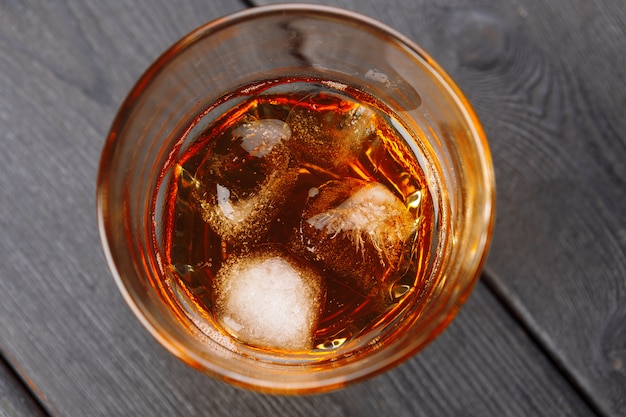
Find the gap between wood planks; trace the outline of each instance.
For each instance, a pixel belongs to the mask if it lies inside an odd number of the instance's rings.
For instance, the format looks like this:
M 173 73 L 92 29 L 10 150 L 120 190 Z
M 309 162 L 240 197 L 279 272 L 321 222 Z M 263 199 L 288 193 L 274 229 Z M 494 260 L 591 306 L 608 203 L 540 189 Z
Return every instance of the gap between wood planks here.
M 508 290 L 501 284 L 502 280 L 498 279 L 496 274 L 487 267 L 483 271 L 480 278 L 495 298 L 525 332 L 530 340 L 572 387 L 579 396 L 589 407 L 592 411 L 600 417 L 611 417 L 611 413 L 605 409 L 589 391 L 585 387 L 568 367 L 566 363 L 551 349 L 546 341 L 541 336 L 539 330 L 524 313 L 521 308 L 511 301 L 511 297 Z
M 240 0 L 241 2 L 244 6 L 250 8 L 259 6 L 252 0 Z
M 32 412 L 34 413 L 33 416 L 42 417 L 51 417 L 51 415 L 40 398 L 30 387 L 20 375 L 18 371 L 13 367 L 3 354 L 0 354 L 0 368 L 4 368 L 3 373 L 7 374 L 8 377 L 6 383 L 15 385 L 15 390 L 23 394 L 25 406 Z M 11 391 L 7 391 L 8 395 L 12 395 Z

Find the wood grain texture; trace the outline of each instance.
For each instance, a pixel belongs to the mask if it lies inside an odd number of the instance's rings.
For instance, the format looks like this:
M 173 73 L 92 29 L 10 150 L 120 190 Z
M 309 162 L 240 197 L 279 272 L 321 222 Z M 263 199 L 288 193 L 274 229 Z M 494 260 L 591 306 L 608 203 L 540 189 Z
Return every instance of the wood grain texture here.
M 177 2 L 175 6 L 165 1 L 105 2 L 6 0 L 0 2 L 0 118 L 4 151 L 0 155 L 0 258 L 4 267 L 0 273 L 0 349 L 52 416 L 222 415 L 237 416 L 367 416 L 382 415 L 405 416 L 589 416 L 593 413 L 483 283 L 479 285 L 455 323 L 425 351 L 402 366 L 372 380 L 332 394 L 307 397 L 274 397 L 238 390 L 200 374 L 179 362 L 158 345 L 131 314 L 114 284 L 101 253 L 95 218 L 95 180 L 99 156 L 108 128 L 121 101 L 143 70 L 171 43 L 201 23 L 243 6 L 242 2 L 189 0 Z M 391 17 L 384 6 L 369 11 L 397 20 L 399 29 L 404 17 L 400 9 Z M 472 86 L 481 73 L 469 68 L 463 81 Z M 493 133 L 511 128 L 495 119 L 488 124 Z M 493 145 L 506 149 L 513 140 L 505 134 Z M 482 112 L 490 108 L 491 95 L 477 102 Z M 606 141 L 603 154 L 611 155 L 614 143 Z M 415 11 L 410 4 L 404 14 Z M 482 83 L 489 85 L 487 73 Z
M 565 3 L 534 0 L 495 2 L 483 0 L 412 1 L 406 0 L 377 1 L 333 0 L 324 3 L 346 7 L 383 20 L 419 43 L 451 74 L 474 105 L 490 140 L 496 169 L 498 219 L 487 271 L 487 282 L 517 314 L 569 378 L 603 415 L 626 415 L 626 167 L 626 82 L 626 2 L 609 0 L 597 2 L 576 1 Z

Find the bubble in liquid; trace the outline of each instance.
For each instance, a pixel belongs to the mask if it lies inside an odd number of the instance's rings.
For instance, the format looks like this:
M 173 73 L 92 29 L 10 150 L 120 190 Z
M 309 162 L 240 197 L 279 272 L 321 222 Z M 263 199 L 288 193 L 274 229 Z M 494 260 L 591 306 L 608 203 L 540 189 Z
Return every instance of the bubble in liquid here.
M 335 339 L 329 340 L 317 345 L 316 348 L 322 350 L 333 350 L 337 349 L 343 345 L 346 342 L 347 338 L 339 338 Z

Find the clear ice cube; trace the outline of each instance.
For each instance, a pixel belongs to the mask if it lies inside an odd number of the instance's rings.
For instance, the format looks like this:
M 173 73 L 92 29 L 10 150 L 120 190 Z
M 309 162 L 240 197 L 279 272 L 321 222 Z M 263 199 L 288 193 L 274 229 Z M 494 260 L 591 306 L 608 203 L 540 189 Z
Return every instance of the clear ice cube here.
M 286 120 L 291 130 L 291 137 L 288 143 L 294 157 L 301 163 L 326 170 L 333 170 L 350 159 L 355 157 L 366 139 L 375 132 L 375 119 L 373 111 L 365 105 L 360 104 L 346 96 L 337 93 L 319 92 L 308 96 L 292 108 Z
M 311 190 L 299 225 L 292 240 L 294 250 L 302 256 L 318 264 L 325 270 L 331 272 L 356 291 L 364 295 L 369 295 L 372 290 L 394 273 L 404 254 L 410 251 L 411 237 L 415 230 L 417 222 L 403 202 L 382 184 L 351 178 L 327 182 L 315 190 Z
M 290 155 L 285 143 L 291 136 L 290 127 L 280 120 L 272 119 L 247 120 L 232 129 L 227 130 L 216 138 L 212 149 L 200 165 L 196 173 L 198 186 L 195 195 L 200 204 L 202 218 L 218 234 L 226 241 L 240 240 L 253 242 L 259 240 L 267 231 L 269 226 L 285 203 L 298 175 L 297 169 L 290 167 Z
M 261 249 L 243 256 L 230 258 L 218 273 L 214 285 L 215 303 L 217 320 L 227 332 L 242 342 L 258 347 L 286 351 L 306 351 L 313 348 L 314 333 L 322 310 L 325 297 L 325 286 L 320 274 L 306 262 L 273 245 L 261 245 Z

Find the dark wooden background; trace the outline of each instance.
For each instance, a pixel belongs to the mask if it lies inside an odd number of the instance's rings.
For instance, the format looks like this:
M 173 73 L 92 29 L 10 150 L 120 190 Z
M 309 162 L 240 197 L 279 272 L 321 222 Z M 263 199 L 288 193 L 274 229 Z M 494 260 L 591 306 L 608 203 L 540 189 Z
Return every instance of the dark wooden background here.
M 421 354 L 382 376 L 335 393 L 304 397 L 267 396 L 236 389 L 202 375 L 174 359 L 149 336 L 124 303 L 108 271 L 100 247 L 95 216 L 95 181 L 100 152 L 115 111 L 139 75 L 164 49 L 198 25 L 232 11 L 253 5 L 243 0 L 137 0 L 93 1 L 71 0 L 0 0 L 0 329 L 0 416 L 461 416 L 626 416 L 626 27 L 626 4 L 621 0 L 586 1 L 510 0 L 346 0 L 326 1 L 380 19 L 419 43 L 452 75 L 474 105 L 492 146 L 498 186 L 498 215 L 493 246 L 483 278 L 451 327 Z

